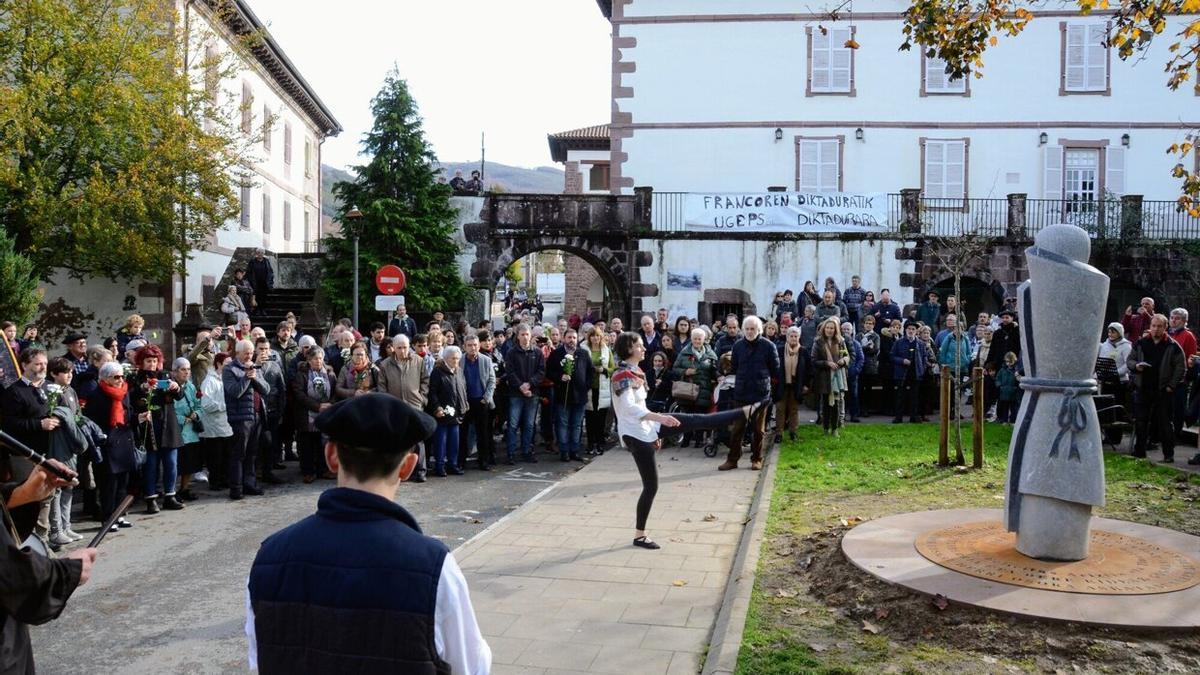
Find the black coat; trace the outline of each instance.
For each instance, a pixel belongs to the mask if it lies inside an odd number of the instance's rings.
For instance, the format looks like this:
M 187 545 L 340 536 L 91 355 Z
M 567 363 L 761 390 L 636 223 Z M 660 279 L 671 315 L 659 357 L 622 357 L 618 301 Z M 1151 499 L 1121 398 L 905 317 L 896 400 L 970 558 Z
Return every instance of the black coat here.
M 169 374 L 164 371 L 151 372 L 139 369 L 133 376 L 130 382 L 131 397 L 133 401 L 134 411 L 138 413 L 146 411 L 146 391 L 152 391 L 151 402 L 157 409 L 152 411 L 151 415 L 153 427 L 153 434 L 148 433 L 147 425 L 138 423 L 137 440 L 145 439 L 144 445 L 147 450 L 176 449 L 183 446 L 182 433 L 174 408 L 175 401 L 182 399 L 184 395 L 182 386 L 174 394 L 165 390 L 149 389 L 147 380 L 170 381 Z
M 265 293 L 273 288 L 274 280 L 274 272 L 268 259 L 265 257 L 260 260 L 256 258 L 252 258 L 247 266 L 247 273 L 246 278 L 254 289 L 256 293 Z
M 430 376 L 427 409 L 428 413 L 436 419 L 439 424 L 447 425 L 454 424 L 461 424 L 469 405 L 461 370 L 452 373 L 443 362 L 439 362 L 434 368 Z M 450 407 L 454 408 L 454 414 L 441 417 L 436 416 L 436 409 Z
M 1006 326 L 1002 325 L 994 331 L 986 363 L 996 366 L 997 370 L 1004 364 L 1004 355 L 1008 352 L 1012 352 L 1020 358 L 1021 348 L 1019 337 L 1019 328 L 1014 322 Z
M 546 378 L 554 383 L 555 401 L 559 403 L 571 403 L 575 405 L 583 405 L 587 400 L 595 374 L 593 364 L 588 352 L 580 347 L 576 349 L 574 355 L 575 366 L 570 383 L 565 383 L 561 379 L 565 372 L 563 364 L 566 356 L 566 347 L 562 345 L 552 351 L 546 364 Z
M 41 429 L 41 420 L 47 416 L 47 403 L 41 390 L 31 386 L 23 380 L 18 380 L 0 392 L 0 420 L 4 431 L 39 453 L 46 454 L 49 441 L 49 433 Z M 7 448 L 0 448 L 4 474 L 8 475 L 7 480 L 22 482 L 30 475 L 34 465 L 22 457 L 11 455 Z
M 734 391 L 735 400 L 741 403 L 751 403 L 760 401 L 771 395 L 771 381 L 779 377 L 780 369 L 777 347 L 768 340 L 761 337 L 754 340 L 739 339 L 732 347 L 732 364 L 736 377 Z
M 114 401 L 102 391 L 98 391 L 88 401 L 84 409 L 85 416 L 94 421 L 107 436 L 107 440 L 100 449 L 100 461 L 108 466 L 111 473 L 116 474 L 130 471 L 136 468 L 134 454 L 135 444 L 134 431 L 137 416 L 134 412 L 128 395 L 124 398 L 125 424 L 117 426 L 111 425 L 111 413 Z
M 21 548 L 14 535 L 16 528 L 7 508 L 0 506 L 4 521 L 0 527 L 0 584 L 6 591 L 0 595 L 0 673 L 35 673 L 35 667 L 27 625 L 40 625 L 56 619 L 63 610 L 68 599 L 78 586 L 82 569 L 82 561 L 65 558 L 49 558 Z M 5 503 L 18 483 L 0 486 L 0 498 Z

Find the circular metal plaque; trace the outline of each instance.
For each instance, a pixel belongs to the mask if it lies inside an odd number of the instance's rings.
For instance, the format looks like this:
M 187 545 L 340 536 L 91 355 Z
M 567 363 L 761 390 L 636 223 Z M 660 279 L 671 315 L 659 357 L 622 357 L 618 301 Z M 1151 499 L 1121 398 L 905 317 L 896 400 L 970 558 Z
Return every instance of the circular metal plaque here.
M 1200 583 L 1200 565 L 1185 555 L 1138 538 L 1101 530 L 1091 530 L 1090 557 L 1078 562 L 1048 562 L 1027 557 L 1015 549 L 1016 534 L 1005 531 L 1001 522 L 986 521 L 961 524 L 925 533 L 916 538 L 916 548 L 921 555 L 940 566 L 975 577 L 1013 585 L 1046 590 L 1099 595 L 1132 595 L 1166 593 L 1187 589 Z

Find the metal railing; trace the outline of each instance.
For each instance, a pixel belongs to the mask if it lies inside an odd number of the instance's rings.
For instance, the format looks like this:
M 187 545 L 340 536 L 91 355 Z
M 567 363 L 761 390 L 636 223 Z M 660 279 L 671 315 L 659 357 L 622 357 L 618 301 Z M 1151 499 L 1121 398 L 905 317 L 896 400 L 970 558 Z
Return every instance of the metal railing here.
M 979 234 L 992 237 L 1004 236 L 1006 230 L 1008 205 L 1006 199 L 978 198 L 951 199 L 947 198 L 922 198 L 919 203 L 919 212 L 920 232 L 927 235 L 944 237 L 962 234 Z M 895 227 L 899 231 L 899 221 Z
M 688 192 L 659 192 L 655 191 L 652 196 L 651 207 L 651 221 L 653 230 L 670 232 L 683 231 L 687 230 L 684 216 L 685 202 Z
M 1031 237 L 1048 225 L 1063 223 L 1077 225 L 1096 238 L 1118 238 L 1121 233 L 1122 211 L 1122 202 L 1118 200 L 1066 200 L 1028 199 L 1026 205 L 1026 222 L 1025 233 Z
M 1131 212 L 1138 202 L 1117 200 L 1025 199 L 1024 235 L 1031 237 L 1048 225 L 1060 223 L 1074 224 L 1086 230 L 1095 238 L 1200 239 L 1200 218 L 1191 216 L 1173 200 L 1142 200 L 1140 213 Z M 1009 234 L 1009 200 L 1005 198 L 978 198 L 952 199 L 921 197 L 917 203 L 916 226 L 909 230 L 902 227 L 905 220 L 903 195 L 891 192 L 887 197 L 887 232 L 892 234 L 906 232 L 931 236 L 953 236 L 965 233 L 976 233 L 991 237 L 1003 237 Z M 685 218 L 687 192 L 654 192 L 651 203 L 651 228 L 657 232 L 681 232 L 689 230 Z

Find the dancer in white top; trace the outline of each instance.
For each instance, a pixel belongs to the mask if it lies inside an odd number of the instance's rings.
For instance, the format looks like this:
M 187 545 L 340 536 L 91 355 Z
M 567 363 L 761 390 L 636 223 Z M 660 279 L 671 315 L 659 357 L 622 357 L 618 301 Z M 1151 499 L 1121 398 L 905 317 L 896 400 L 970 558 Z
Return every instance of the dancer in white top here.
M 678 414 L 670 415 L 652 412 L 646 408 L 647 388 L 645 377 L 638 365 L 645 355 L 645 346 L 640 335 L 626 331 L 618 336 L 614 347 L 620 362 L 612 378 L 612 399 L 622 446 L 627 447 L 632 453 L 643 483 L 643 490 L 637 504 L 634 546 L 650 549 L 659 549 L 660 545 L 646 536 L 645 526 L 658 486 L 655 452 L 661 447 L 661 436 L 722 427 L 764 412 L 770 403 L 770 397 L 751 405 L 711 414 Z

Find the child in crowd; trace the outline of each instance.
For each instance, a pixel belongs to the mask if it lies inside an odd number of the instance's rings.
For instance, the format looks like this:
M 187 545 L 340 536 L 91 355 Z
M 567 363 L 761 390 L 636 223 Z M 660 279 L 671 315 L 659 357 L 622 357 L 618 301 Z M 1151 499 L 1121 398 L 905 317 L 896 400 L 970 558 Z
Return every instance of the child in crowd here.
M 1000 367 L 995 376 L 995 381 L 1000 393 L 997 408 L 996 421 L 1009 424 L 1015 424 L 1021 396 L 1021 391 L 1019 385 L 1020 376 L 1017 369 L 1017 358 L 1014 352 L 1007 352 L 1004 356 L 1004 365 Z

